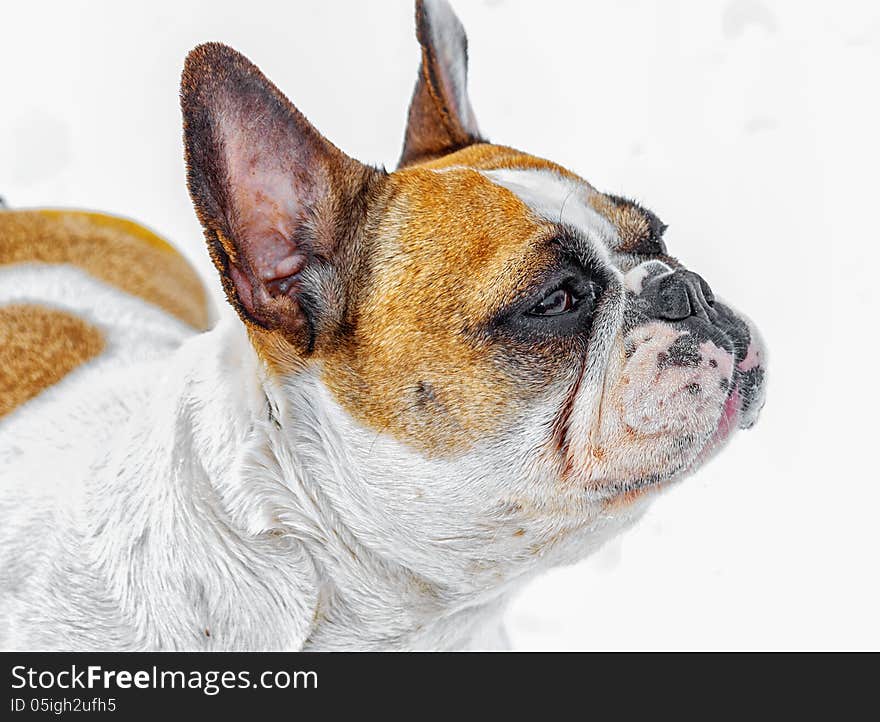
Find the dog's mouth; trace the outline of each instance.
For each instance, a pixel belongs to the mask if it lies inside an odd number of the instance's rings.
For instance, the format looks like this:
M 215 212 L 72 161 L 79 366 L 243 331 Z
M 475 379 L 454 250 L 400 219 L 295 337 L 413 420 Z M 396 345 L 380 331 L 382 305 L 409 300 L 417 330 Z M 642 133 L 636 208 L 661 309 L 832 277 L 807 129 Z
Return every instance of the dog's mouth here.
M 553 425 L 554 457 L 559 460 L 561 482 L 582 488 L 590 500 L 613 505 L 624 504 L 672 484 L 696 471 L 730 441 L 735 430 L 753 427 L 764 402 L 764 370 L 763 345 L 748 321 L 736 319 L 723 328 L 653 322 L 635 327 L 622 338 L 621 356 L 613 358 L 598 404 L 579 406 L 584 388 L 584 367 L 568 391 Z M 733 320 L 733 312 L 723 310 Z
M 726 445 L 728 441 L 737 429 L 749 429 L 755 424 L 764 402 L 764 370 L 763 351 L 760 341 L 750 341 L 745 355 L 728 354 L 732 361 L 732 372 L 729 378 L 729 391 L 721 402 L 720 412 L 714 425 L 705 431 L 695 453 L 684 456 L 675 463 L 657 473 L 644 473 L 624 479 L 604 478 L 600 481 L 594 480 L 586 486 L 588 493 L 595 499 L 607 505 L 620 506 L 650 494 L 680 480 L 694 472 Z M 663 434 L 657 434 L 654 438 L 662 444 Z
M 703 448 L 691 468 L 700 465 L 722 447 L 736 429 L 749 429 L 754 426 L 764 404 L 764 369 L 760 361 L 760 351 L 751 344 L 746 358 L 738 364 L 735 383 L 723 406 L 720 418 L 713 434 Z

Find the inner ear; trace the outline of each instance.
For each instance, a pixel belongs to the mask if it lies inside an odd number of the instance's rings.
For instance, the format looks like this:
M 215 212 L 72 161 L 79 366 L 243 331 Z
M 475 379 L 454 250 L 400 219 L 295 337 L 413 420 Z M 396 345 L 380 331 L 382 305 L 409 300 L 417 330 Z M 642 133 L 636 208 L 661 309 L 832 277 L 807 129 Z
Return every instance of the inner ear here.
M 404 166 L 446 154 L 482 141 L 467 91 L 467 39 L 463 26 L 446 0 L 416 0 L 416 32 L 422 51 L 422 58 L 417 81 L 409 110 L 404 146 L 399 166 Z
M 369 191 L 383 173 L 351 159 L 324 138 L 268 79 L 242 55 L 224 45 L 212 43 L 197 47 L 187 56 L 181 90 L 189 190 L 229 300 L 247 323 L 282 333 L 288 340 L 309 350 L 314 347 L 318 332 L 340 313 L 344 299 L 333 291 L 342 288 L 340 257 L 351 247 L 361 225 Z

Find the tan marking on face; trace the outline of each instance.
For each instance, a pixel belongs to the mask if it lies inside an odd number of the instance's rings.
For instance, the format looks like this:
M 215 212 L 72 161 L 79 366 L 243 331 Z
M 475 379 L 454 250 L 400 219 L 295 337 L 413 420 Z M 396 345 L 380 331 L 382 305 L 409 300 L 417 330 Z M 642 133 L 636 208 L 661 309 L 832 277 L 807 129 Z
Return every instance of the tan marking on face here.
M 64 210 L 23 210 L 19 211 L 0 211 L 0 265 L 31 262 L 72 264 L 99 279 L 155 305 L 201 331 L 208 326 L 209 317 L 206 294 L 199 277 L 183 257 L 170 245 L 156 234 L 132 221 L 99 213 Z
M 509 147 L 489 144 L 476 144 L 440 158 L 422 163 L 414 167 L 436 170 L 459 166 L 480 170 L 495 170 L 504 169 L 527 170 L 548 170 L 556 172 L 564 177 L 586 183 L 576 175 L 562 166 L 547 160 L 530 155 Z
M 72 370 L 101 353 L 106 342 L 100 331 L 79 318 L 66 312 L 31 304 L 16 304 L 0 307 L 0 418 L 59 381 Z
M 501 420 L 524 395 L 479 331 L 514 295 L 549 254 L 543 242 L 554 230 L 534 215 L 515 195 L 471 169 L 451 168 L 442 174 L 417 166 L 393 173 L 386 206 L 369 252 L 371 271 L 359 290 L 352 330 L 340 347 L 323 358 L 325 382 L 347 411 L 370 426 L 431 451 L 451 452 L 501 426 Z
M 603 193 L 594 193 L 589 196 L 588 201 L 591 207 L 606 218 L 616 228 L 620 242 L 617 251 L 635 251 L 651 234 L 650 225 L 645 215 L 636 207 L 618 203 Z
M 487 343 L 470 334 L 514 297 L 551 257 L 543 242 L 556 232 L 550 223 L 536 216 L 514 193 L 492 182 L 479 171 L 504 169 L 550 171 L 582 183 L 586 195 L 597 193 L 590 185 L 560 165 L 505 147 L 478 143 L 450 154 L 398 170 L 386 179 L 381 204 L 370 210 L 369 233 L 362 246 L 368 269 L 358 276 L 348 327 L 340 343 L 316 353 L 328 388 L 347 411 L 370 428 L 419 447 L 423 452 L 443 455 L 461 450 L 487 434 L 503 430 L 511 412 L 526 408 L 531 388 L 513 378 Z M 251 329 L 251 338 L 260 356 L 279 374 L 295 372 L 305 363 L 278 334 Z M 604 449 L 598 449 L 597 458 L 605 458 Z
M 421 168 L 442 169 L 455 166 L 465 166 L 480 170 L 497 170 L 501 169 L 551 171 L 569 180 L 573 180 L 582 185 L 584 192 L 582 199 L 614 226 L 619 235 L 620 245 L 616 250 L 625 251 L 636 249 L 652 232 L 646 215 L 636 207 L 621 203 L 595 189 L 589 182 L 557 163 L 521 152 L 513 148 L 488 144 L 476 144 L 438 159 L 422 163 Z

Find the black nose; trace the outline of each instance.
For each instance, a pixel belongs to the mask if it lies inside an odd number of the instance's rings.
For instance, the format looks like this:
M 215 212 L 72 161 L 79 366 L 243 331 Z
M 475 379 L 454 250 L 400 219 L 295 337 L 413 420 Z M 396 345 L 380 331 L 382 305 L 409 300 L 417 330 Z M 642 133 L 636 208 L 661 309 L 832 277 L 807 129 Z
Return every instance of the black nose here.
M 707 282 L 696 273 L 683 269 L 678 269 L 671 273 L 657 278 L 650 282 L 643 291 L 643 295 L 647 295 L 658 318 L 674 321 L 694 316 L 707 320 L 714 316 L 714 296 Z

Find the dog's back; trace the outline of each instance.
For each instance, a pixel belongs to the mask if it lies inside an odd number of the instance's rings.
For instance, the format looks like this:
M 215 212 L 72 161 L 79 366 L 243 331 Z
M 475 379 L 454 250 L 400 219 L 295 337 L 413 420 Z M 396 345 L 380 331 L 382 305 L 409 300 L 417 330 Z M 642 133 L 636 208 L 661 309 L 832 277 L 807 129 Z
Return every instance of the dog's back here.
M 178 342 L 188 330 L 203 330 L 208 322 L 206 298 L 200 280 L 184 258 L 159 236 L 132 221 L 99 213 L 64 210 L 0 210 L 0 420 L 70 374 L 101 362 L 144 357 Z
M 150 392 L 151 360 L 165 357 L 208 323 L 206 297 L 199 278 L 183 257 L 161 238 L 134 222 L 98 213 L 54 210 L 0 210 L 0 517 L 0 647 L 51 647 L 78 643 L 53 639 L 50 624 L 43 640 L 35 631 L 39 626 L 23 623 L 35 598 L 45 600 L 45 614 L 59 622 L 74 597 L 94 606 L 96 592 L 64 580 L 54 562 L 60 549 L 77 550 L 78 509 L 100 450 L 106 448 L 114 431 L 128 422 Z M 71 573 L 73 578 L 89 578 L 88 567 Z M 113 624 L 114 614 L 107 611 L 107 624 Z

